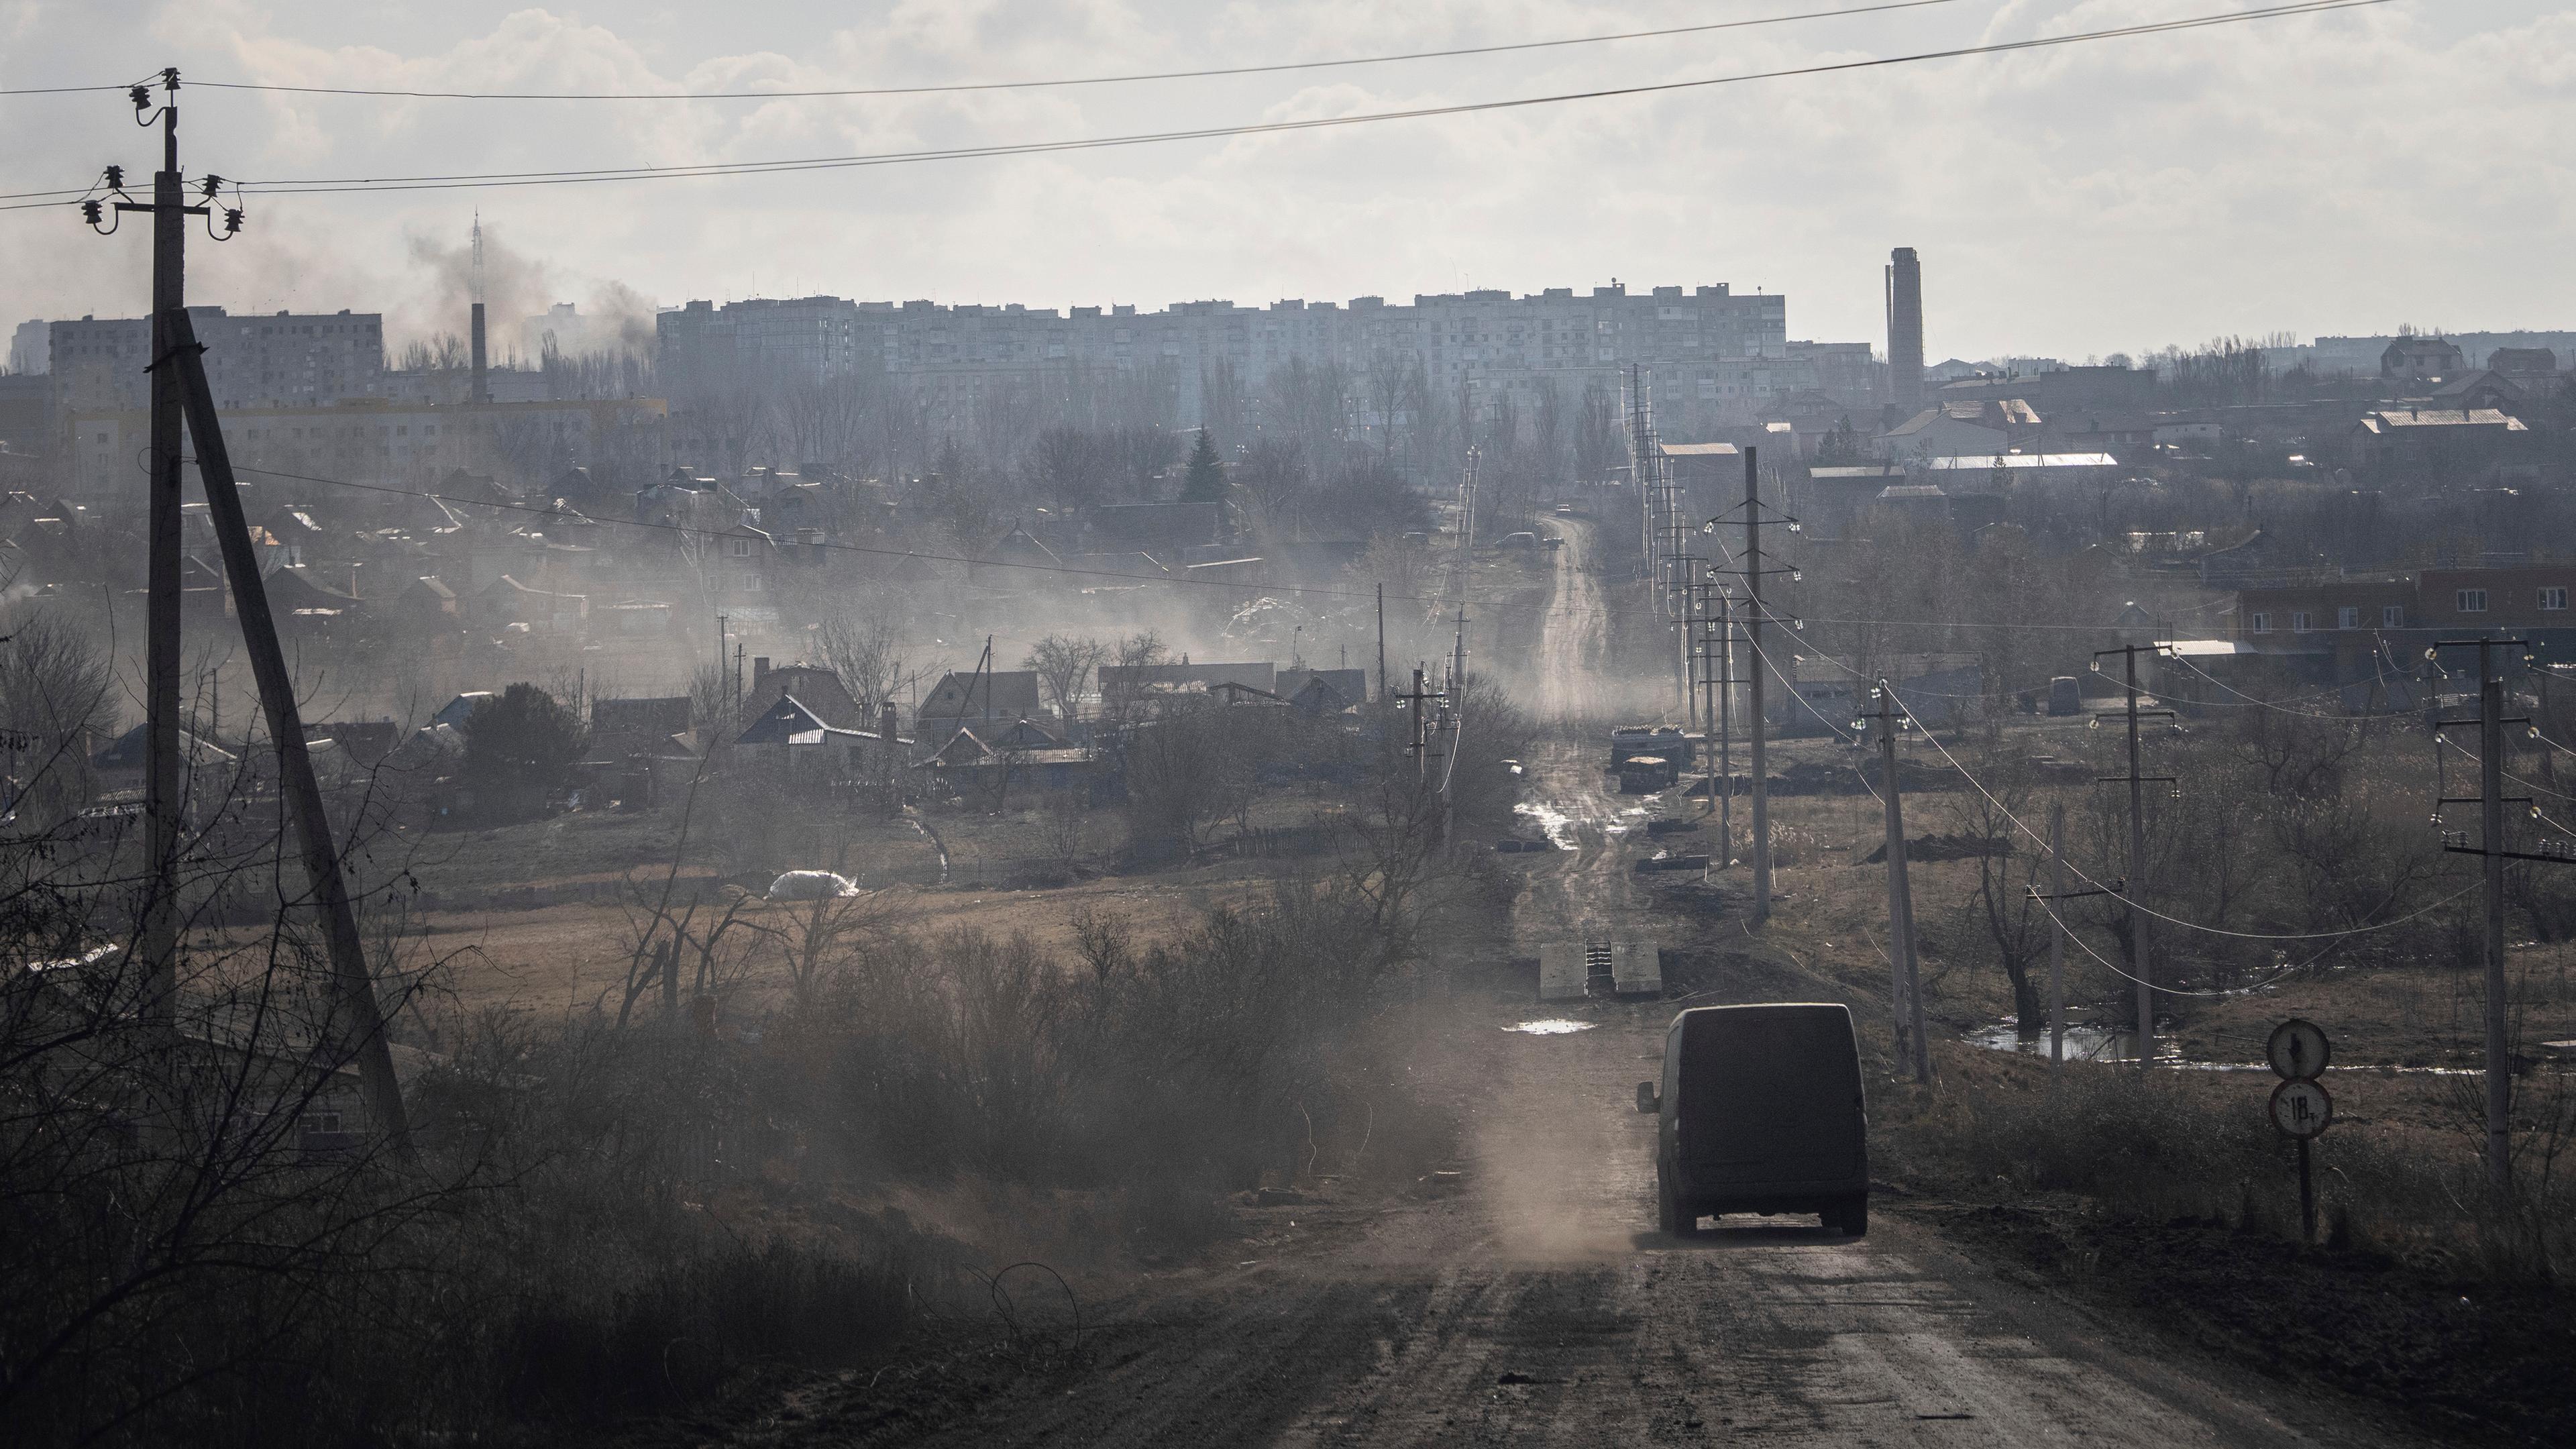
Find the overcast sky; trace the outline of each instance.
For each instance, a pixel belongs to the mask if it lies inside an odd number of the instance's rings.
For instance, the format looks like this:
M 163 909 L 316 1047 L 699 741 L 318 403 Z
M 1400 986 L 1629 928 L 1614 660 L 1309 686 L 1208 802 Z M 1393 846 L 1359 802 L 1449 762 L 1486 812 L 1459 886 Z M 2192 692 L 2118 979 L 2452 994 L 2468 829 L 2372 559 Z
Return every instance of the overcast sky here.
M 243 309 L 383 310 L 397 335 L 454 328 L 454 257 L 477 207 L 499 251 L 494 310 L 809 293 L 1042 305 L 1327 299 L 1500 287 L 1727 283 L 1789 294 L 1792 337 L 1884 342 L 1879 267 L 1894 244 L 1923 254 L 1930 356 L 2091 355 L 2237 334 L 2576 327 L 2576 274 L 2567 265 L 2576 110 L 2576 6 L 2521 0 L 2400 0 L 2377 8 L 1998 56 L 1362 127 L 1088 152 L 713 180 L 254 199 L 244 238 L 191 245 L 191 300 Z M 128 82 L 173 63 L 190 79 L 408 88 L 662 91 L 1012 80 L 1357 56 L 1783 14 L 1856 0 L 1263 0 L 936 0 L 519 8 L 489 2 L 0 0 L 0 88 Z M 2244 8 L 2266 0 L 1958 0 L 1917 9 L 1694 36 L 1251 77 L 928 96 L 692 103 L 398 100 L 193 89 L 182 98 L 186 169 L 271 180 L 753 160 L 1065 138 L 1510 98 L 1906 53 Z M 95 238 L 63 211 L 0 211 L 0 327 L 21 318 L 138 314 L 146 297 L 147 229 Z M 80 187 L 108 160 L 148 174 L 158 151 L 116 94 L 0 96 L 0 191 Z

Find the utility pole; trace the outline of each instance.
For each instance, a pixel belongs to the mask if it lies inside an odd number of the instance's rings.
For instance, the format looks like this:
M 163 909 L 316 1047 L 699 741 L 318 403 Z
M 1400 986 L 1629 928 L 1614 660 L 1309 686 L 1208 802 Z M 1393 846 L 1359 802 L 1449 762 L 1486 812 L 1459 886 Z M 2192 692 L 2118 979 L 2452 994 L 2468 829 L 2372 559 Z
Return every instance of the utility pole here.
M 2547 840 L 2536 853 L 2506 849 L 2504 805 L 2530 802 L 2528 797 L 2503 796 L 2504 725 L 2530 722 L 2528 717 L 2504 718 L 2504 684 L 2493 654 L 2498 646 L 2520 647 L 2528 660 L 2528 640 L 2484 639 L 2442 641 L 2426 653 L 2429 660 L 2437 660 L 2439 648 L 2475 644 L 2479 650 L 2480 710 L 2477 720 L 2436 721 L 2437 732 L 2475 723 L 2479 730 L 2481 830 L 2480 845 L 2469 846 L 2465 832 L 2445 832 L 2444 851 L 2483 856 L 2485 946 L 2483 951 L 2486 1149 L 2488 1181 L 2499 1196 L 2509 1189 L 2511 1180 L 2510 1139 L 2511 1071 L 2504 927 L 2504 861 L 2521 860 L 2559 864 L 2576 863 L 2576 842 Z M 2436 809 L 2451 803 L 2471 803 L 2466 797 L 2438 797 Z
M 2111 886 L 2069 891 L 2065 885 L 2064 808 L 2062 801 L 2053 801 L 2051 816 L 2051 877 L 2049 890 L 2044 896 L 2035 887 L 2028 887 L 2031 899 L 2045 903 L 2052 920 L 2050 948 L 2050 1053 L 2052 1082 L 2062 1070 L 2065 1023 L 2064 944 L 2068 933 L 2055 903 L 2067 900 L 2102 895 L 2124 895 L 2127 888 L 2125 880 Z
M 1481 449 L 1471 444 L 1467 449 L 1460 494 L 1460 534 L 1459 553 L 1463 559 L 1471 553 L 1474 527 L 1475 494 Z
M 2052 907 L 2049 970 L 2050 1010 L 2050 1066 L 2052 1082 L 2062 1076 L 2065 1020 L 2064 957 L 2065 929 Z M 2065 891 L 2065 854 L 2064 847 L 2065 813 L 2063 800 L 2052 800 L 2050 835 L 2051 866 L 2050 889 L 2052 899 L 2062 898 Z
M 1723 790 L 1719 803 L 1724 866 L 1732 865 L 1731 803 L 1732 799 L 1731 737 L 1732 671 L 1734 629 L 1731 592 L 1720 588 L 1721 648 L 1721 680 L 1718 696 L 1719 764 Z
M 1410 742 L 1407 748 L 1416 760 L 1418 781 L 1425 772 L 1426 733 L 1425 718 L 1427 703 L 1436 696 L 1426 690 L 1425 669 L 1418 665 L 1413 671 L 1411 693 L 1398 697 L 1405 702 L 1410 718 Z
M 1466 683 L 1466 652 L 1464 630 L 1467 622 L 1463 604 L 1457 610 L 1457 629 L 1454 648 L 1452 675 L 1452 687 L 1455 698 L 1463 699 Z
M 1745 450 L 1745 574 L 1748 593 L 1747 638 L 1754 657 L 1750 664 L 1751 858 L 1754 899 L 1753 924 L 1767 924 L 1772 893 L 1772 869 L 1767 810 L 1767 741 L 1761 643 L 1765 611 L 1762 598 L 1761 507 L 1758 476 L 1758 449 L 1749 445 Z
M 2492 662 L 2492 644 L 2482 640 L 2479 647 L 2481 807 L 2485 933 L 2484 970 L 2484 1043 L 2487 1070 L 2485 1088 L 2487 1151 L 2490 1184 L 2501 1192 L 2510 1187 L 2509 1120 L 2511 1088 L 2506 1006 L 2504 858 L 2502 679 Z
M 1385 641 L 1384 587 L 1382 582 L 1376 585 L 1377 658 L 1378 666 L 1378 697 L 1382 712 L 1388 697 L 1388 682 Z
M 144 1013 L 165 1024 L 175 1017 L 177 977 L 177 865 L 184 807 L 180 746 L 183 397 L 174 369 L 164 366 L 179 344 L 170 319 L 184 316 L 185 222 L 190 214 L 209 217 L 209 235 L 220 242 L 239 232 L 242 213 L 238 207 L 225 209 L 225 230 L 214 232 L 211 219 L 222 178 L 203 177 L 201 201 L 187 203 L 177 139 L 179 72 L 167 67 L 159 75 L 163 94 L 156 113 L 149 83 L 129 87 L 128 96 L 140 127 L 160 121 L 163 153 L 149 203 L 134 202 L 124 191 L 122 166 L 105 167 L 104 184 L 115 200 L 83 199 L 83 221 L 104 235 L 117 228 L 104 212 L 149 214 L 153 219 L 149 479 L 147 486 L 147 578 L 145 782 L 146 848 L 150 883 L 137 933 L 144 971 Z
M 1905 718 L 1888 679 L 1881 677 L 1871 692 L 1878 712 L 1866 717 L 1876 723 L 1883 767 L 1887 873 L 1896 1054 L 1900 1062 L 1910 1062 L 1918 1084 L 1930 1083 L 1925 1013 L 1917 965 L 1896 750 L 1896 732 Z
M 2138 653 L 2160 654 L 2164 646 L 2133 644 L 2095 652 L 2096 670 L 2102 657 L 2116 653 L 2124 659 L 2124 706 L 2128 763 L 2126 776 L 2098 777 L 2097 783 L 2126 781 L 2129 791 L 2129 856 L 2124 896 L 2134 972 L 2137 1022 L 2135 1036 L 2139 1071 L 2150 1069 L 2155 1053 L 2154 1005 L 2148 915 L 2139 903 L 2146 890 L 2146 861 L 2143 816 L 2143 785 L 2152 781 L 2179 788 L 2175 776 L 2148 777 L 2141 773 L 2141 720 L 2150 717 L 2177 718 L 2171 709 L 2141 710 L 2137 662 Z
M 404 1104 L 391 1061 L 385 1027 L 323 798 L 313 772 L 288 666 L 278 639 L 198 344 L 184 307 L 156 318 L 172 346 L 154 362 L 156 384 L 168 373 L 172 391 L 182 396 L 209 507 L 273 743 L 279 752 L 279 788 L 288 801 L 323 931 L 337 991 L 331 1045 L 356 1064 L 370 1115 L 396 1160 L 409 1160 L 410 1150 Z

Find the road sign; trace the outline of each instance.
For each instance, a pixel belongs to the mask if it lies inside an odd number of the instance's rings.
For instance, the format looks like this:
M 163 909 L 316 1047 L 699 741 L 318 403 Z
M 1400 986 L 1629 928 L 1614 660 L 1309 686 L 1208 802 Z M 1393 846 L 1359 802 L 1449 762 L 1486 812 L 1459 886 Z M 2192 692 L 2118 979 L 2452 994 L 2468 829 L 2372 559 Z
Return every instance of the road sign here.
M 2328 1065 L 2331 1055 L 2330 1041 L 2319 1027 L 2303 1019 L 2289 1019 L 2275 1028 L 2267 1043 L 2267 1056 L 2272 1070 L 2285 1081 L 2314 1081 Z
M 2320 1136 L 2331 1123 L 2333 1101 L 2324 1088 L 2314 1081 L 2289 1080 L 2277 1087 L 2270 1100 L 2270 1113 L 2274 1124 L 2283 1134 L 2303 1141 Z

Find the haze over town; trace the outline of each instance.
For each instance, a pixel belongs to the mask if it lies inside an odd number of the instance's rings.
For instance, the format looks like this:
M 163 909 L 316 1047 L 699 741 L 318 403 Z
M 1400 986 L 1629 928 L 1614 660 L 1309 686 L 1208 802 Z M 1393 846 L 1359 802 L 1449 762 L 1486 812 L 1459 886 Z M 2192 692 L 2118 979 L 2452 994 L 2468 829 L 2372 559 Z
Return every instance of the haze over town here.
M 613 10 L 0 2 L 0 337 L 0 1422 L 26 1444 L 1616 1444 L 1653 1443 L 2556 1444 L 2576 1414 L 2576 984 L 2576 288 L 2563 268 L 2576 7 L 2525 0 L 1874 0 L 1870 3 L 923 3 Z

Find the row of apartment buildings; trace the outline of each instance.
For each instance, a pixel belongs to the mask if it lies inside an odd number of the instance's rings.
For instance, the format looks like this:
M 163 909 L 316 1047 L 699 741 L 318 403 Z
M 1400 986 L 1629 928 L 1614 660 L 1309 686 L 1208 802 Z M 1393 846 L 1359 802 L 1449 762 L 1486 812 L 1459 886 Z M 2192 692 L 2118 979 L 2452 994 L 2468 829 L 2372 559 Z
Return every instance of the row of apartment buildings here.
M 1580 295 L 1571 287 L 1518 295 L 1500 289 L 1418 295 L 1408 304 L 1367 295 L 1342 303 L 1288 299 L 1257 308 L 1214 299 L 1143 313 L 1133 306 L 1045 308 L 853 301 L 836 297 L 689 303 L 657 317 L 660 376 L 672 394 L 735 376 L 783 373 L 815 377 L 875 372 L 916 381 L 933 412 L 965 406 L 987 386 L 1081 368 L 1168 372 L 1179 426 L 1204 420 L 1203 382 L 1223 367 L 1250 386 L 1291 363 L 1340 367 L 1357 378 L 1408 361 L 1445 397 L 1458 390 L 1522 389 L 1552 378 L 1574 391 L 1636 363 L 1655 370 L 1662 398 L 1697 402 L 1743 421 L 1772 399 L 1815 388 L 1868 405 L 1884 387 L 1870 344 L 1791 342 L 1784 295 L 1735 292 L 1730 285 L 1662 286 L 1635 293 L 1615 281 Z

